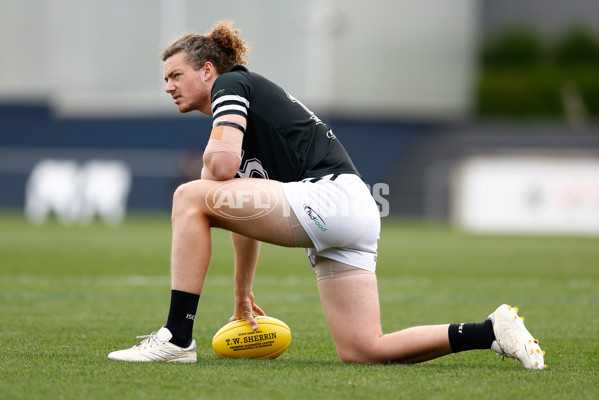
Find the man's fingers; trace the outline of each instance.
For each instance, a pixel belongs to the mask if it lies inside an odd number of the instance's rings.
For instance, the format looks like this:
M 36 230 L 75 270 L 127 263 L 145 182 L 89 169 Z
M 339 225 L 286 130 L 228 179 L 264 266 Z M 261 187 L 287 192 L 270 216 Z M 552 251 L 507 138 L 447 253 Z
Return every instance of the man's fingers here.
M 253 310 L 257 313 L 262 316 L 266 316 L 265 312 L 256 304 L 253 305 Z
M 258 324 L 252 314 L 250 314 L 246 316 L 245 319 L 250 325 L 253 330 L 255 330 L 258 328 Z
M 254 317 L 250 314 L 251 315 L 247 315 L 244 317 L 239 317 L 234 315 L 228 320 L 231 322 L 245 319 L 250 325 L 253 330 L 255 330 L 258 328 L 258 324 Z

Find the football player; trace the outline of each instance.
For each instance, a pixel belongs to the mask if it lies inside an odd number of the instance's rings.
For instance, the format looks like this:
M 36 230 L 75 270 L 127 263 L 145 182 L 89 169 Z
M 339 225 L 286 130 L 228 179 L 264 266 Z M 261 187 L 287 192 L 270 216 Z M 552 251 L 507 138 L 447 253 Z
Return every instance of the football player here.
M 410 327 L 387 335 L 382 332 L 375 270 L 380 226 L 379 210 L 367 186 L 334 131 L 307 107 L 276 84 L 247 68 L 248 47 L 230 21 L 221 21 L 207 34 L 186 34 L 163 51 L 165 89 L 182 114 L 196 110 L 214 118 L 203 158 L 204 164 L 200 179 L 183 184 L 175 190 L 172 211 L 171 303 L 166 325 L 132 348 L 110 353 L 108 358 L 125 361 L 195 362 L 197 358 L 192 332 L 196 311 L 211 257 L 211 226 L 231 230 L 235 253 L 235 308 L 231 320 L 244 319 L 256 330 L 255 314 L 266 315 L 255 302 L 252 287 L 261 242 L 306 249 L 316 277 L 323 309 L 341 361 L 370 364 L 395 362 L 415 363 L 466 350 L 488 349 L 519 360 L 526 368 L 539 369 L 544 367 L 542 350 L 525 327 L 515 308 L 503 304 L 482 322 Z

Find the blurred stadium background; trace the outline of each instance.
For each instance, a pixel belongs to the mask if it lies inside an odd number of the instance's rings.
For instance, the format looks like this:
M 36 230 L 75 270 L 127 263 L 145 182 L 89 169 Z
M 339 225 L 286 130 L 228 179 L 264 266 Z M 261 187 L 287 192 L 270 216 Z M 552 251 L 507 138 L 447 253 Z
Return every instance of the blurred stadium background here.
M 117 226 L 128 212 L 168 212 L 173 189 L 181 182 L 198 176 L 198 164 L 211 122 L 199 113 L 180 116 L 164 89 L 159 51 L 182 32 L 206 32 L 218 20 L 232 18 L 252 47 L 249 67 L 280 84 L 333 126 L 369 183 L 389 185 L 384 194 L 391 216 L 452 221 L 470 230 L 485 231 L 599 234 L 599 3 L 594 0 L 547 1 L 539 0 L 457 0 L 452 2 L 401 0 L 317 0 L 297 1 L 283 0 L 208 2 L 185 0 L 0 0 L 0 210 L 26 213 L 33 223 L 42 223 L 51 214 L 66 224 L 85 223 L 96 217 Z

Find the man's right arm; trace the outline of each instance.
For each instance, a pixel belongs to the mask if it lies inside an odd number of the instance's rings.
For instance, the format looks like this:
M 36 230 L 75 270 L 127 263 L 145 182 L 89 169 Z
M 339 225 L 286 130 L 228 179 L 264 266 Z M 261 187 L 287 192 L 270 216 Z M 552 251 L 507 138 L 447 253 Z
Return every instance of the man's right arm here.
M 234 178 L 238 171 L 241 164 L 241 150 L 243 139 L 243 135 L 246 125 L 246 121 L 245 117 L 234 114 L 226 114 L 215 119 L 211 135 L 203 155 L 204 166 L 202 172 L 202 179 L 221 180 L 226 180 Z

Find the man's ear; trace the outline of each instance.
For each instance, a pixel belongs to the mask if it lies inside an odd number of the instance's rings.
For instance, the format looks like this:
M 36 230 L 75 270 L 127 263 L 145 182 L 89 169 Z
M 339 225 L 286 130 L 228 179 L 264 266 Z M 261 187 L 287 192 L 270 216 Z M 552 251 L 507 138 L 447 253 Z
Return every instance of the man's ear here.
M 203 76 L 205 81 L 208 81 L 214 78 L 218 75 L 216 69 L 212 63 L 208 61 L 204 65 L 204 72 Z

